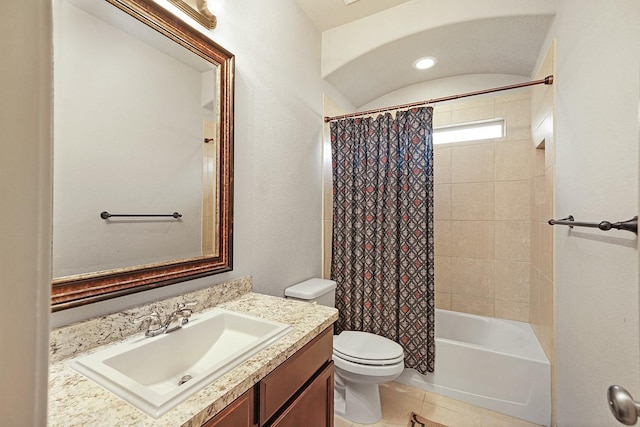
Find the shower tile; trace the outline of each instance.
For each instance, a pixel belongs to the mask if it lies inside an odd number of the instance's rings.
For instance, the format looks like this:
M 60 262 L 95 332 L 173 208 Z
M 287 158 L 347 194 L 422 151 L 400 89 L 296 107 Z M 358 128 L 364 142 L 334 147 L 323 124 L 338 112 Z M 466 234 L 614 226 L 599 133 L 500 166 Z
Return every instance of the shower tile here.
M 323 183 L 323 220 L 328 220 L 332 219 L 333 205 L 333 187 L 331 182 L 325 181 Z
M 553 217 L 554 207 L 554 191 L 555 171 L 555 167 L 549 167 L 545 172 L 545 178 L 544 190 L 545 198 L 543 215 L 548 218 Z
M 553 227 L 544 224 L 540 224 L 539 233 L 540 269 L 541 273 L 548 277 L 552 277 L 553 271 Z
M 331 259 L 325 259 L 323 265 L 323 278 L 326 279 L 330 279 L 331 277 Z
M 546 152 L 546 148 L 535 149 L 535 159 L 534 172 L 534 176 L 538 177 L 539 176 L 544 176 L 545 171 L 546 167 L 545 164 Z
M 451 219 L 456 220 L 493 220 L 495 207 L 495 188 L 493 182 L 484 182 L 480 183 L 475 183 L 453 184 L 451 187 Z
M 464 123 L 477 121 L 491 119 L 495 117 L 493 99 L 486 99 L 484 100 L 480 99 L 475 101 L 477 102 L 476 106 L 459 109 L 455 109 L 455 106 L 452 107 L 452 123 Z M 483 102 L 486 103 L 483 105 L 477 105 Z
M 449 293 L 444 293 L 436 292 L 435 295 L 435 307 L 438 309 L 451 310 L 451 294 Z
M 448 125 L 452 123 L 452 114 L 450 109 L 444 109 L 437 106 L 434 108 L 433 121 L 433 127 L 436 128 L 442 126 Z
M 494 259 L 494 221 L 452 221 L 450 230 L 451 240 L 451 255 L 457 257 L 465 258 Z
M 550 111 L 540 126 L 544 130 L 545 144 L 545 169 L 546 169 L 555 165 L 555 144 L 553 124 L 553 111 Z
M 434 221 L 435 249 L 435 255 L 440 256 L 451 256 L 452 239 L 451 230 L 451 221 L 438 221 Z
M 525 262 L 495 261 L 495 299 L 523 303 L 528 303 L 530 298 L 530 264 Z
M 495 256 L 496 260 L 520 261 L 530 261 L 530 223 L 517 221 L 502 221 L 496 222 L 495 235 Z
M 530 178 L 530 168 L 531 164 L 530 160 L 534 149 L 529 140 L 523 141 L 513 141 L 505 143 L 496 144 L 495 151 L 495 177 L 496 181 L 526 180 Z
M 477 144 L 465 146 L 460 146 L 451 148 L 451 178 L 453 183 L 478 182 L 482 182 L 493 181 L 495 177 L 495 170 L 494 147 L 494 143 L 487 143 L 483 144 Z
M 526 221 L 531 219 L 531 212 L 530 201 L 531 197 L 529 180 L 519 181 L 495 182 L 495 220 L 515 220 Z
M 518 100 L 503 102 L 498 102 L 501 100 L 496 100 L 495 111 L 496 116 L 501 117 L 506 117 L 508 120 L 508 126 L 530 126 L 531 117 L 530 108 L 530 99 L 520 99 Z
M 530 322 L 535 331 L 540 328 L 540 274 L 538 269 L 532 266 L 530 270 Z
M 547 215 L 547 210 L 545 205 L 546 201 L 545 186 L 545 180 L 544 176 L 541 177 L 537 176 L 533 178 L 533 211 L 533 220 L 538 221 L 543 221 Z
M 540 320 L 543 325 L 553 325 L 553 300 L 554 286 L 552 281 L 547 277 L 543 273 L 540 276 Z
M 451 148 L 436 147 L 434 150 L 434 184 L 440 184 L 451 183 Z
M 451 220 L 451 184 L 436 184 L 434 187 L 434 220 Z
M 554 302 L 554 284 L 550 279 L 541 274 L 540 279 L 540 326 L 541 334 L 540 341 L 543 348 L 548 357 L 552 358 L 555 346 L 554 337 L 554 316 L 553 312 Z
M 442 256 L 435 256 L 435 291 L 443 293 L 451 293 L 451 258 Z
M 531 263 L 537 268 L 541 268 L 541 259 L 542 257 L 540 247 L 540 233 L 542 228 L 546 225 L 538 222 L 531 222 L 531 240 L 530 244 L 531 250 Z
M 481 107 L 486 106 L 494 106 L 498 97 L 488 96 L 478 96 L 476 97 L 472 97 L 456 100 L 451 102 L 451 110 L 461 110 Z
M 452 258 L 451 273 L 451 290 L 452 294 L 482 297 L 485 298 L 494 298 L 494 260 L 489 260 L 462 258 Z
M 452 310 L 455 311 L 486 316 L 493 317 L 495 313 L 494 304 L 494 300 L 490 299 L 470 296 L 452 294 Z
M 529 89 L 514 89 L 516 90 L 507 91 L 502 93 L 498 96 L 495 97 L 496 104 L 516 101 L 523 100 L 531 100 L 531 93 Z
M 518 321 L 523 322 L 529 322 L 530 316 L 528 303 L 524 303 L 509 301 L 505 301 L 495 300 L 495 316 L 498 318 Z
M 323 220 L 323 255 L 324 263 L 331 263 L 332 251 L 332 220 Z
M 531 133 L 530 122 L 531 118 L 530 113 L 530 101 L 526 99 L 509 102 L 498 102 L 495 106 L 495 117 L 504 117 L 506 120 L 506 140 L 510 141 L 524 139 L 530 141 L 531 137 Z

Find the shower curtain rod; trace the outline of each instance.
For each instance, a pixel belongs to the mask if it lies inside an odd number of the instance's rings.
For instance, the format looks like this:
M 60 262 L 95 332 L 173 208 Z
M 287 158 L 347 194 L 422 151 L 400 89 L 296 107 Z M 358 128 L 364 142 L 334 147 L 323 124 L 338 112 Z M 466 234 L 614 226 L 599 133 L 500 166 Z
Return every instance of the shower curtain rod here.
M 403 109 L 447 101 L 468 97 L 491 93 L 542 84 L 549 85 L 553 84 L 554 78 L 552 74 L 543 79 L 526 82 L 510 85 L 466 93 L 431 99 L 426 101 L 417 102 L 376 109 L 330 117 L 325 117 L 324 120 L 325 123 L 346 118 L 362 116 L 378 113 Z

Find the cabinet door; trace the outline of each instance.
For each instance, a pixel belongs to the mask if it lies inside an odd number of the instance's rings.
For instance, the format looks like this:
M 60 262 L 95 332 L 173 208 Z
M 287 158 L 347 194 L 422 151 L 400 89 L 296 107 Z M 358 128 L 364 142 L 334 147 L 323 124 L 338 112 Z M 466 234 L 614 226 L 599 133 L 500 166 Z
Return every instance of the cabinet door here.
M 334 423 L 334 419 L 333 394 L 334 390 L 333 375 L 334 370 L 333 361 L 331 361 L 314 380 L 273 423 L 271 427 L 333 427 Z
M 255 409 L 254 400 L 254 389 L 251 388 L 214 417 L 205 423 L 202 427 L 252 427 L 256 425 L 254 422 L 254 413 Z
M 291 398 L 331 360 L 333 345 L 333 339 L 332 328 L 327 328 L 324 332 L 307 344 L 266 377 L 260 381 L 259 389 L 260 411 L 260 425 L 265 425 Z

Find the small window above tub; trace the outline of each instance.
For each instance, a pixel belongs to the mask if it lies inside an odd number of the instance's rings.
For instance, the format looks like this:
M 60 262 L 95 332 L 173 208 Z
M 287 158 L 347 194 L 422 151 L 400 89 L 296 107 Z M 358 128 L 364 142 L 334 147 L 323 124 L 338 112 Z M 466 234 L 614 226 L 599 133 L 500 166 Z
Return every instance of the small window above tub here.
M 433 131 L 433 144 L 441 144 L 470 141 L 483 140 L 505 137 L 505 118 L 495 119 L 473 122 L 462 123 L 437 127 Z

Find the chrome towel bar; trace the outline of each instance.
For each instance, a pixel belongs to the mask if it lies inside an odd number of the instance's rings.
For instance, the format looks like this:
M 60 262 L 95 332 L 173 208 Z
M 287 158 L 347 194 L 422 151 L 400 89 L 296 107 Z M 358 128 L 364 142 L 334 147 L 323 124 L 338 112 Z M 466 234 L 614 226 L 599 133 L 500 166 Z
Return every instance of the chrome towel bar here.
M 638 216 L 634 216 L 632 219 L 625 221 L 612 223 L 608 221 L 602 221 L 598 223 L 593 222 L 582 222 L 574 221 L 574 216 L 570 215 L 567 217 L 559 220 L 551 219 L 548 222 L 549 225 L 566 225 L 573 229 L 574 226 L 583 227 L 597 228 L 604 231 L 608 231 L 614 229 L 630 231 L 638 235 Z
M 182 214 L 175 212 L 171 214 L 112 214 L 106 211 L 100 212 L 100 217 L 105 220 L 112 217 L 166 217 L 181 218 Z

